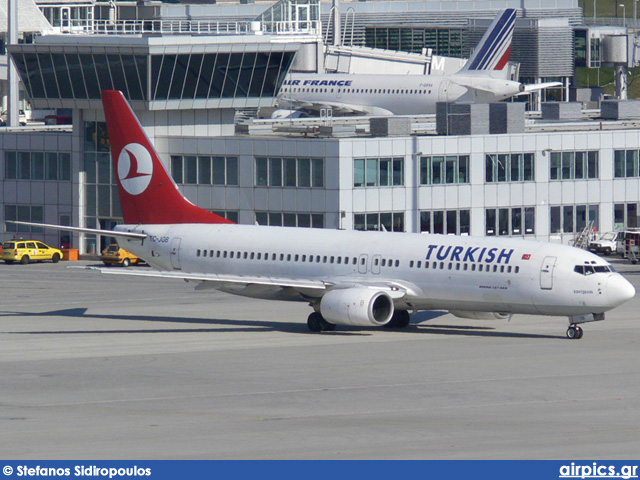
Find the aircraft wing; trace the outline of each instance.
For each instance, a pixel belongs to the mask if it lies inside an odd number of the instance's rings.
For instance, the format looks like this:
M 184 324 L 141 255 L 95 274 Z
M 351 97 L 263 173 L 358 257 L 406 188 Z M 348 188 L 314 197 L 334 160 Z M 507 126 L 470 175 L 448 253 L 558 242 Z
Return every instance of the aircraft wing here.
M 524 86 L 524 91 L 520 95 L 528 94 L 538 90 L 542 90 L 548 88 L 561 87 L 564 85 L 560 82 L 546 82 L 544 83 L 532 84 L 528 84 Z
M 318 279 L 265 276 L 236 275 L 205 273 L 189 273 L 177 271 L 139 270 L 129 270 L 94 267 L 88 267 L 103 273 L 117 275 L 127 275 L 171 279 L 181 279 L 187 281 L 200 282 L 195 290 L 220 289 L 245 289 L 244 294 L 249 296 L 258 291 L 273 291 L 291 289 L 301 295 L 308 297 L 321 297 L 327 290 L 357 287 L 366 287 L 387 292 L 394 300 L 418 295 L 417 289 L 414 285 L 395 281 L 380 281 L 370 282 L 365 279 L 343 277 L 331 279 Z
M 307 110 L 318 113 L 323 109 L 331 108 L 334 115 L 340 116 L 343 115 L 382 115 L 386 113 L 380 107 L 370 108 L 364 105 L 360 105 L 338 102 L 320 102 L 308 100 L 303 100 L 291 98 L 281 98 L 284 104 L 289 105 L 291 108 Z M 388 115 L 392 115 L 392 112 L 386 111 Z
M 129 232 L 110 230 L 65 226 L 59 225 L 38 223 L 19 221 L 5 220 L 5 223 L 9 223 L 28 226 L 46 228 L 62 231 L 73 231 L 83 233 L 93 234 L 130 240 L 144 240 L 149 235 L 136 232 Z

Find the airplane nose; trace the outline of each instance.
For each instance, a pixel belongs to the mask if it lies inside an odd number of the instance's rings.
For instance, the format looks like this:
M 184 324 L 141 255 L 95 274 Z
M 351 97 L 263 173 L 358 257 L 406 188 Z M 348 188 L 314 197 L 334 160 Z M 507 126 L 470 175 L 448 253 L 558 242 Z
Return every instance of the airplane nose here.
M 617 306 L 633 298 L 636 292 L 634 286 L 621 275 L 619 273 L 611 276 L 607 282 L 607 294 L 611 305 Z

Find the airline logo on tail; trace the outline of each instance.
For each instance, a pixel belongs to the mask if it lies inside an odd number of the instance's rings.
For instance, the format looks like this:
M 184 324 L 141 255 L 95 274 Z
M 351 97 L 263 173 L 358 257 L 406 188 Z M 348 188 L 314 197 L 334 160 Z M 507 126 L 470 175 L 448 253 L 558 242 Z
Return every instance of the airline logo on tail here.
M 130 143 L 123 148 L 118 156 L 117 167 L 118 177 L 123 189 L 132 195 L 138 195 L 144 192 L 151 182 L 153 171 L 153 162 L 150 154 L 146 148 L 138 143 Z
M 480 41 L 479 46 L 468 61 L 463 70 L 474 71 L 481 71 L 502 70 L 508 62 L 516 16 L 516 9 L 506 9 L 496 18 Z
M 130 224 L 225 223 L 234 223 L 222 217 L 198 207 L 184 197 L 162 163 L 158 155 L 128 103 L 120 91 L 104 90 L 102 96 L 105 115 L 111 147 L 113 163 L 118 179 L 120 202 L 125 223 Z

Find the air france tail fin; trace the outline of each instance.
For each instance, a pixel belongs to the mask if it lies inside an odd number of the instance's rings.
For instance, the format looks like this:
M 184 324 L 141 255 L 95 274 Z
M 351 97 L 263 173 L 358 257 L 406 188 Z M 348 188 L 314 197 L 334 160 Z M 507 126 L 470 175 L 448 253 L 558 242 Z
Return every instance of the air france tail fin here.
M 516 15 L 516 9 L 506 9 L 498 14 L 484 35 L 470 58 L 459 73 L 466 72 L 484 72 L 488 74 L 495 70 L 502 70 L 508 62 L 513 34 Z
M 180 192 L 177 186 L 168 173 L 134 113 L 120 91 L 105 90 L 101 93 L 109 137 L 114 168 L 117 173 L 117 180 L 121 206 L 125 223 L 130 224 L 214 223 L 234 223 L 226 219 L 198 207 L 186 199 Z

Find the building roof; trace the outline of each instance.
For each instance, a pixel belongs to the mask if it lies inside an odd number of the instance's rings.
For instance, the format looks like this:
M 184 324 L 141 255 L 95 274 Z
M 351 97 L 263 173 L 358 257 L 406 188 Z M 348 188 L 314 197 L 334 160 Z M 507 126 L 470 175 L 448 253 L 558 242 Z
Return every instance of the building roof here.
M 44 33 L 52 30 L 51 26 L 33 0 L 16 0 L 18 7 L 18 16 L 19 32 L 40 32 Z M 8 0 L 0 0 L 0 32 L 8 32 Z

